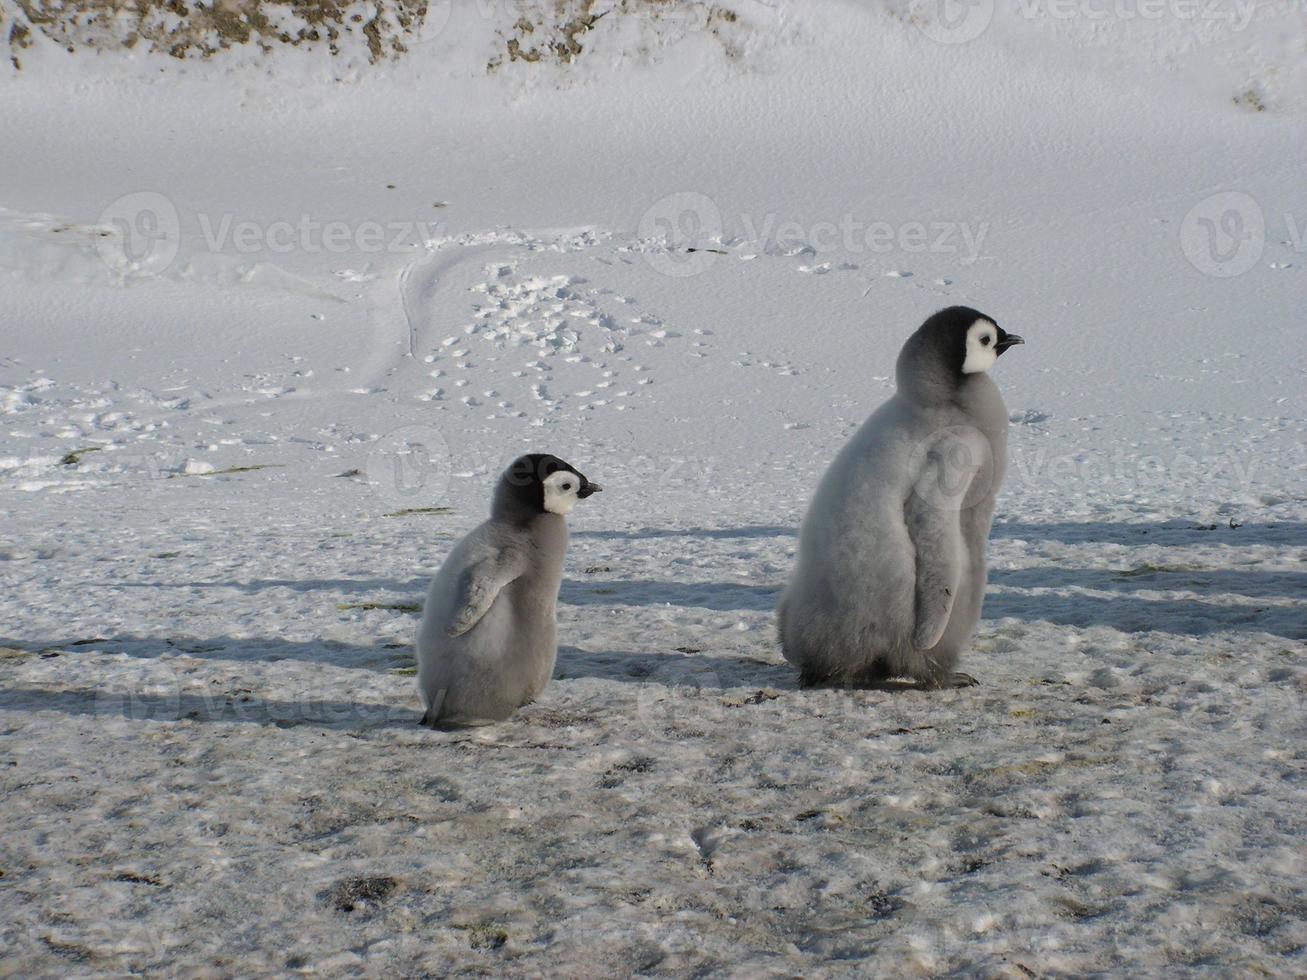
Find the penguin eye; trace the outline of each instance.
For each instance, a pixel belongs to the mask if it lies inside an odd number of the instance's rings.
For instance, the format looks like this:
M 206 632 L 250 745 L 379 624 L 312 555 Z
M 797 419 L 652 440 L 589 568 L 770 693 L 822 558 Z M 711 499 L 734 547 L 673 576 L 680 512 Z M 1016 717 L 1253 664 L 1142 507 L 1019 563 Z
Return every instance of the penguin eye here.
M 992 341 L 992 337 L 986 333 L 980 340 L 981 346 L 989 346 Z
M 561 489 L 566 492 L 572 489 L 571 483 L 564 483 L 561 485 Z

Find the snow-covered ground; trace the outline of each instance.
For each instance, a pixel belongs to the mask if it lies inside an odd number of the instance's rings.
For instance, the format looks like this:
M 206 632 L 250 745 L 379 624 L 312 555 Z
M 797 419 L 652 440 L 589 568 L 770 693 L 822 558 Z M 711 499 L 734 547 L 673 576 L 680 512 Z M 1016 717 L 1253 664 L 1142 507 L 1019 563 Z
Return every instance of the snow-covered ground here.
M 430 36 L 397 63 L 369 66 L 298 50 L 184 63 L 145 53 L 68 54 L 37 42 L 0 81 L 0 935 L 4 975 L 731 975 L 1300 975 L 1307 971 L 1307 362 L 1303 361 L 1307 150 L 1303 25 L 1291 4 L 1230 5 L 1231 23 L 1130 5 L 967 6 L 993 15 L 974 39 L 951 6 L 739 2 L 596 20 L 573 63 L 493 61 L 523 4 L 433 5 Z M 928 313 L 952 302 L 976 306 L 1028 340 L 995 369 L 1014 422 L 983 625 L 962 666 L 982 683 L 963 692 L 800 692 L 774 641 L 772 610 L 814 482 L 847 436 L 890 391 L 897 347 Z M 453 540 L 482 519 L 495 473 L 523 449 L 556 451 L 609 489 L 577 509 L 561 604 L 559 670 L 542 699 L 505 725 L 457 734 L 419 729 L 411 642 L 426 582 Z

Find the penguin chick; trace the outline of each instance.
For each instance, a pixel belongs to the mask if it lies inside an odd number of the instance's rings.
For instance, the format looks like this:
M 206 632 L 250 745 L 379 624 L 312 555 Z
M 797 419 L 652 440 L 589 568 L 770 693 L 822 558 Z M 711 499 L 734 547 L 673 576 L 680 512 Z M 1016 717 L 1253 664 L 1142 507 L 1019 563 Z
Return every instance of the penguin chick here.
M 426 710 L 421 723 L 435 728 L 485 724 L 508 718 L 516 709 L 538 697 L 552 675 L 556 657 L 556 607 L 568 537 L 565 519 L 577 502 L 603 489 L 560 458 L 543 453 L 521 456 L 502 474 L 493 496 L 490 518 L 456 544 L 431 583 L 417 637 L 418 681 Z
M 897 359 L 897 392 L 866 421 L 825 472 L 802 524 L 796 568 L 778 603 L 778 634 L 785 658 L 799 668 L 802 685 L 874 686 L 894 677 L 907 677 L 926 687 L 962 686 L 976 681 L 953 670 L 979 619 L 987 573 L 985 553 L 997 493 L 1005 471 L 1008 417 L 997 386 L 988 373 L 1001 354 L 1024 339 L 1001 329 L 992 318 L 964 306 L 937 311 L 906 341 Z

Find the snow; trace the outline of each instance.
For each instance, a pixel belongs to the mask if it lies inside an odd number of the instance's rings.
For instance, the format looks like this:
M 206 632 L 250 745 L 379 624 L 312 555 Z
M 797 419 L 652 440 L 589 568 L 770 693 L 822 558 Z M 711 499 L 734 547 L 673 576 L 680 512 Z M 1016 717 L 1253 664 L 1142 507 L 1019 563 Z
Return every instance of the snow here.
M 866 975 L 1301 974 L 1306 943 L 1307 449 L 1304 445 L 1302 28 L 1287 5 L 1259 4 L 1244 29 L 1174 16 L 1031 16 L 1001 5 L 977 39 L 943 44 L 927 35 L 931 8 L 827 2 L 727 5 L 739 18 L 605 16 L 572 65 L 506 63 L 485 72 L 507 24 L 496 5 L 452 5 L 407 59 L 373 68 L 300 50 L 190 62 L 34 46 L 0 83 L 0 513 L 0 800 L 0 927 L 7 971 L 24 976 L 110 974 Z M 930 311 L 972 304 L 1027 340 L 994 368 L 1013 421 L 983 624 L 960 666 L 982 682 L 966 691 L 799 691 L 775 644 L 772 607 L 794 559 L 795 528 L 820 473 L 850 433 L 890 391 L 898 344 Z M 522 450 L 558 452 L 607 489 L 577 507 L 561 602 L 559 671 L 541 700 L 504 725 L 455 734 L 420 730 L 411 643 L 426 583 L 453 541 L 483 518 L 493 477 Z

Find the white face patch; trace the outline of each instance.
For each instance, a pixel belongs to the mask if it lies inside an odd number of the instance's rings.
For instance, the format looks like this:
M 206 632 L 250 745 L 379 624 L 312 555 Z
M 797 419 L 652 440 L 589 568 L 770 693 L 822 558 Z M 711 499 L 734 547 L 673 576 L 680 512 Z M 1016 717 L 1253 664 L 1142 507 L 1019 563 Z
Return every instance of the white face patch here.
M 962 369 L 963 374 L 970 374 L 988 371 L 994 364 L 998 356 L 996 348 L 998 337 L 998 328 L 990 321 L 982 318 L 977 320 L 968 328 L 965 347 L 965 357 Z
M 569 515 L 579 499 L 577 495 L 581 485 L 581 478 L 575 473 L 563 470 L 552 474 L 543 481 L 544 495 L 544 509 L 549 512 L 563 516 Z

